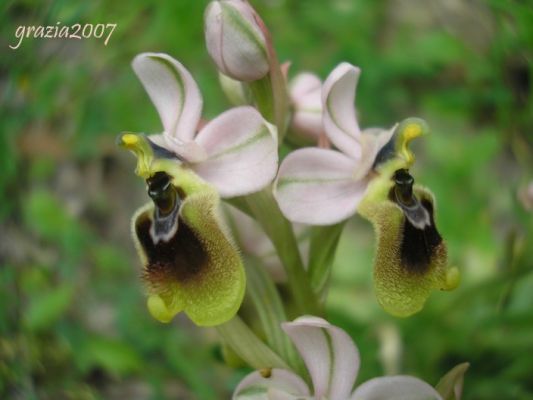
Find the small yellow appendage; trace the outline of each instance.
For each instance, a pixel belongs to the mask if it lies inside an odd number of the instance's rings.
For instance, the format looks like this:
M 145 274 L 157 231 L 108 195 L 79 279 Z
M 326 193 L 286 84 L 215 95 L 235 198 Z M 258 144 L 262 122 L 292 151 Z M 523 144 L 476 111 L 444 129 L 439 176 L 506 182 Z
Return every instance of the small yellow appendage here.
M 461 278 L 459 270 L 457 267 L 453 267 L 449 269 L 448 269 L 446 273 L 446 283 L 445 281 L 446 286 L 443 290 L 453 290 L 457 288 L 459 286 Z
M 169 323 L 176 314 L 170 311 L 161 297 L 157 295 L 152 295 L 148 297 L 147 304 L 148 309 L 151 315 L 156 319 L 163 323 Z

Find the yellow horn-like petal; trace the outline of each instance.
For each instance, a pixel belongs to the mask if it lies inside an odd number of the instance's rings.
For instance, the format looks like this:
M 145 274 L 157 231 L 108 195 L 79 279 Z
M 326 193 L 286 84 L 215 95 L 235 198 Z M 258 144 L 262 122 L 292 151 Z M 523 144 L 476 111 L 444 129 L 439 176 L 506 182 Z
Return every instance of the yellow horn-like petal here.
M 151 165 L 154 158 L 152 147 L 145 136 L 141 134 L 127 133 L 120 134 L 117 139 L 117 144 L 122 147 L 131 151 L 137 156 L 137 164 L 135 172 L 136 174 L 145 179 L 151 175 Z

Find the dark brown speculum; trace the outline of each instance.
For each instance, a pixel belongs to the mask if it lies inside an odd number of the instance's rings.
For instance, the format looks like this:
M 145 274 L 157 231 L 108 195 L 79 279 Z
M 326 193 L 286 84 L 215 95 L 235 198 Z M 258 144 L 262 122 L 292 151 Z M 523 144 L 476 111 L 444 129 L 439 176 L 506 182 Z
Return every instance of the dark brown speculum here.
M 177 231 L 168 241 L 161 241 L 154 243 L 150 231 L 152 223 L 148 213 L 144 213 L 138 219 L 136 223 L 135 229 L 137 237 L 147 257 L 147 268 L 145 277 L 149 284 L 153 286 L 163 285 L 171 280 L 182 282 L 189 280 L 201 272 L 208 261 L 208 255 L 203 246 L 196 233 L 180 218 Z
M 400 254 L 401 262 L 410 272 L 423 273 L 429 268 L 437 252 L 441 250 L 442 238 L 437 230 L 434 219 L 434 211 L 432 200 L 428 198 L 418 199 L 413 190 L 414 179 L 407 170 L 402 169 L 396 171 L 393 177 L 394 185 L 389 194 L 389 199 L 398 205 L 401 209 L 404 215 L 403 226 L 400 232 L 401 237 Z

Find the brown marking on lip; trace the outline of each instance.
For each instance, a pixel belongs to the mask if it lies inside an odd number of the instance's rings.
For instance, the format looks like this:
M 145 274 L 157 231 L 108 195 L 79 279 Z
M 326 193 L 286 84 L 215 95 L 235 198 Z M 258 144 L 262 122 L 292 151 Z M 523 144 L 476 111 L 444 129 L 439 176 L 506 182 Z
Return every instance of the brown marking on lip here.
M 146 253 L 147 263 L 143 276 L 151 288 L 159 292 L 164 291 L 170 282 L 186 282 L 196 278 L 206 269 L 209 261 L 209 257 L 202 243 L 193 230 L 179 217 L 178 224 L 178 228 L 175 235 L 166 242 L 160 241 L 155 245 L 150 234 L 150 229 L 152 222 L 147 212 L 139 216 L 135 228 L 140 244 Z
M 403 222 L 403 226 L 400 232 L 401 237 L 400 254 L 401 264 L 410 272 L 418 274 L 424 274 L 431 266 L 433 261 L 436 257 L 442 242 L 442 238 L 436 228 L 433 213 L 433 206 L 430 201 L 426 199 L 421 199 L 421 205 L 428 211 L 430 218 L 430 224 L 422 229 L 415 227 L 404 215 Z

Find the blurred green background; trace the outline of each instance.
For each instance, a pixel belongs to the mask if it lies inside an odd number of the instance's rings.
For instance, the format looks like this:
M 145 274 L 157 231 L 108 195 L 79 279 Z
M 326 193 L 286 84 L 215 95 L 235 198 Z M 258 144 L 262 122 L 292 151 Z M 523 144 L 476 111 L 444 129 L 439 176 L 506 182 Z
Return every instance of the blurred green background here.
M 0 399 L 224 399 L 246 371 L 233 371 L 223 365 L 213 331 L 196 329 L 184 317 L 167 326 L 154 321 L 147 313 L 140 278 L 140 265 L 129 237 L 129 217 L 146 199 L 143 182 L 133 176 L 134 158 L 115 147 L 115 137 L 122 130 L 156 132 L 161 128 L 156 112 L 130 68 L 130 60 L 141 51 L 163 51 L 175 56 L 191 70 L 203 91 L 205 116 L 211 117 L 228 107 L 219 89 L 216 73 L 203 44 L 203 11 L 208 1 L 75 1 L 27 0 L 1 2 L 0 126 Z M 518 194 L 533 178 L 533 102 L 532 97 L 533 5 L 528 1 L 323 0 L 257 0 L 252 2 L 272 31 L 280 59 L 292 61 L 291 71 L 312 70 L 324 78 L 340 61 L 348 61 L 363 68 L 356 100 L 361 126 L 386 126 L 411 115 L 427 119 L 433 133 L 416 143 L 417 163 L 413 171 L 417 181 L 431 187 L 439 201 L 438 227 L 448 242 L 451 262 L 462 270 L 462 286 L 452 293 L 434 293 L 422 313 L 403 321 L 386 315 L 376 303 L 371 285 L 374 236 L 370 225 L 356 217 L 345 232 L 337 256 L 328 306 L 329 320 L 348 330 L 361 350 L 362 367 L 358 382 L 387 373 L 415 374 L 434 385 L 445 372 L 459 362 L 469 361 L 464 399 L 533 399 L 533 216 Z M 55 25 L 59 20 L 64 26 L 76 23 L 118 23 L 106 47 L 101 40 L 25 39 L 17 50 L 10 49 L 19 25 Z

